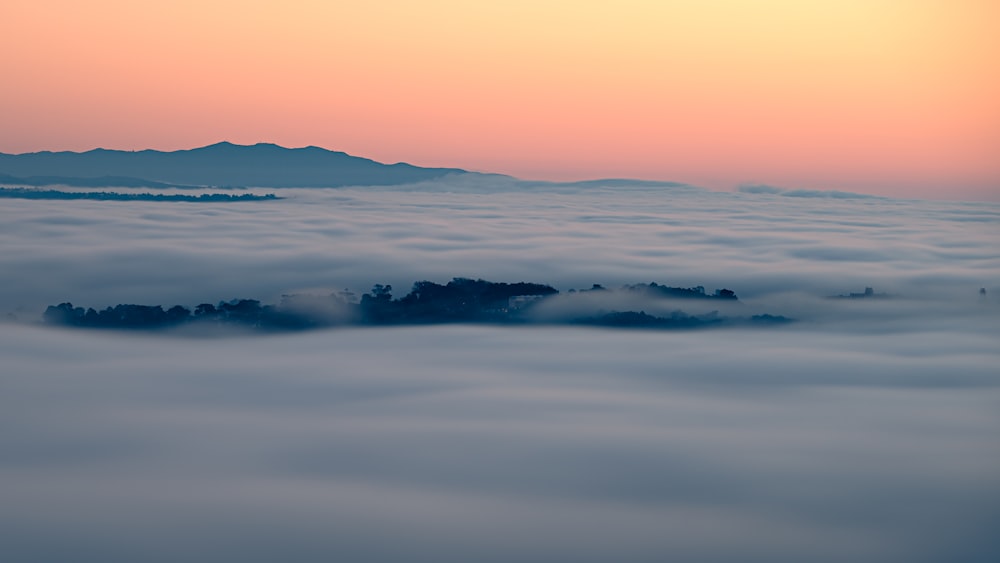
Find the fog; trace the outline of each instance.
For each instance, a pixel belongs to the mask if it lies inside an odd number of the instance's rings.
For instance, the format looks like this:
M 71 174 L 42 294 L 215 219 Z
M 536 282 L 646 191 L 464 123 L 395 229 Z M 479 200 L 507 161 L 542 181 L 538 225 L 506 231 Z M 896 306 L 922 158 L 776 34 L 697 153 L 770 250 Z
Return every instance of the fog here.
M 794 195 L 773 188 L 721 194 L 673 184 L 527 184 L 499 177 L 388 188 L 286 189 L 276 201 L 199 203 L 6 200 L 0 210 L 0 309 L 11 321 L 0 325 L 0 557 L 3 561 L 907 561 L 994 561 L 1000 552 L 1000 346 L 1000 205 Z M 599 283 L 611 288 L 637 282 L 733 289 L 741 300 L 734 304 L 661 303 L 662 311 L 782 314 L 798 322 L 770 328 L 660 331 L 538 327 L 439 326 L 335 329 L 285 335 L 149 333 L 59 329 L 40 325 L 41 309 L 62 301 L 96 309 L 119 303 L 186 305 L 243 297 L 275 302 L 285 293 L 364 292 L 375 283 L 390 283 L 401 296 L 417 279 L 444 282 L 456 276 L 550 284 L 564 293 L 545 305 L 558 317 L 566 303 L 596 310 L 636 306 L 626 294 L 565 293 Z M 828 299 L 869 287 L 885 298 Z
M 401 295 L 417 280 L 445 282 L 456 276 L 547 283 L 562 291 L 599 283 L 608 287 L 651 281 L 681 287 L 732 288 L 746 303 L 771 294 L 797 293 L 818 297 L 860 291 L 866 286 L 899 296 L 922 299 L 975 300 L 981 286 L 1000 296 L 1000 254 L 995 250 L 1000 230 L 1000 208 L 997 204 L 909 201 L 882 199 L 847 200 L 784 197 L 780 195 L 713 192 L 686 187 L 521 184 L 505 178 L 469 180 L 394 188 L 286 189 L 278 201 L 216 203 L 7 200 L 0 210 L 0 312 L 37 318 L 46 305 L 67 301 L 88 308 L 124 303 L 190 305 L 240 297 L 272 302 L 291 292 L 367 291 L 374 283 L 392 284 Z

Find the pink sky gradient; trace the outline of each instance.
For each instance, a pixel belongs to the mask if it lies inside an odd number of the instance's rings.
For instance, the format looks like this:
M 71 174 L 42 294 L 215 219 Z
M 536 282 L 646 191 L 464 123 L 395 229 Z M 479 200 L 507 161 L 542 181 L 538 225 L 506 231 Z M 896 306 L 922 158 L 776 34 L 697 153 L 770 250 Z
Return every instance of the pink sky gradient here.
M 442 0 L 423 2 L 174 2 L 7 0 L 0 8 L 0 34 L 5 38 L 0 58 L 0 152 L 105 148 L 173 150 L 226 140 L 243 144 L 272 142 L 287 146 L 317 145 L 379 160 L 499 172 L 532 179 L 627 177 L 681 181 L 728 190 L 742 183 L 765 183 L 792 188 L 837 189 L 896 196 L 959 199 L 1000 199 L 1000 38 L 1000 3 L 984 0 L 763 0 L 575 2 L 550 1 L 487 3 Z

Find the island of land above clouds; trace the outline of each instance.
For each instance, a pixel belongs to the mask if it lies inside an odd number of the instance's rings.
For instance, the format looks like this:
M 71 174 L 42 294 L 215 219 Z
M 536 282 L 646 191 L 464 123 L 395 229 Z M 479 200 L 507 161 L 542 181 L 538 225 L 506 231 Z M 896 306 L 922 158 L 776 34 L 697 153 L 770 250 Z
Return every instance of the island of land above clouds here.
M 62 185 L 82 187 L 147 187 L 152 188 L 175 187 L 254 187 L 271 188 L 294 187 L 338 187 L 356 185 L 390 186 L 432 180 L 454 174 L 475 174 L 456 168 L 425 168 L 403 163 L 387 164 L 313 146 L 301 148 L 285 148 L 274 144 L 236 145 L 227 141 L 199 148 L 166 152 L 154 150 L 130 151 L 99 149 L 83 152 L 40 152 L 20 154 L 0 154 L 0 182 L 25 186 Z
M 445 285 L 426 281 L 416 282 L 411 292 L 402 298 L 393 299 L 391 286 L 378 284 L 358 301 L 347 291 L 324 296 L 306 295 L 285 295 L 279 305 L 263 305 L 256 299 L 235 299 L 215 305 L 203 302 L 192 311 L 178 304 L 165 310 L 160 306 L 122 304 L 99 311 L 75 306 L 68 302 L 46 308 L 44 319 L 47 324 L 77 327 L 123 329 L 157 329 L 189 324 L 238 326 L 263 330 L 296 330 L 337 326 L 376 326 L 455 323 L 516 324 L 565 324 L 628 328 L 685 329 L 746 324 L 770 324 L 790 322 L 786 317 L 766 314 L 747 318 L 719 316 L 718 311 L 697 315 L 677 310 L 658 316 L 632 310 L 593 310 L 593 304 L 580 300 L 584 294 L 620 293 L 651 306 L 655 300 L 700 300 L 738 302 L 736 294 L 725 288 L 708 294 L 703 287 L 688 288 L 670 287 L 655 283 L 629 285 L 615 291 L 596 284 L 590 290 L 572 291 L 554 311 L 537 311 L 560 292 L 548 285 L 533 283 L 499 283 L 457 277 Z
M 82 196 L 41 195 L 27 192 L 25 188 L 64 186 L 73 188 L 224 189 L 265 188 L 339 188 L 353 186 L 399 186 L 444 180 L 488 179 L 487 185 L 510 186 L 512 182 L 523 188 L 581 188 L 610 187 L 622 189 L 639 188 L 696 188 L 691 185 L 678 182 L 624 178 L 607 178 L 564 182 L 523 180 L 501 174 L 450 168 L 421 167 L 405 163 L 388 164 L 318 147 L 288 148 L 268 143 L 245 145 L 221 142 L 211 145 L 187 150 L 167 151 L 150 150 L 132 151 L 97 149 L 84 152 L 57 152 L 47 151 L 19 154 L 0 153 L 0 185 L 6 186 L 4 197 L 40 199 L 101 199 Z

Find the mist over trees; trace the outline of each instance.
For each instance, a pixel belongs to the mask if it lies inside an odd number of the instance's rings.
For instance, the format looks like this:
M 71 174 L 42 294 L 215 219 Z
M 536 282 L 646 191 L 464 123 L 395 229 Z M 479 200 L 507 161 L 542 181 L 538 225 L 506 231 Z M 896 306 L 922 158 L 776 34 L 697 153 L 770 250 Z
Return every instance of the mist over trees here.
M 192 310 L 180 305 L 170 307 L 129 304 L 121 304 L 101 310 L 79 308 L 68 302 L 48 307 L 43 314 L 44 322 L 51 325 L 94 328 L 135 329 L 154 329 L 174 327 L 190 323 L 237 326 L 266 330 L 299 330 L 337 326 L 373 326 L 457 323 L 522 324 L 541 322 L 532 316 L 532 310 L 546 299 L 558 295 L 559 291 L 549 285 L 525 282 L 507 283 L 465 278 L 455 278 L 446 284 L 424 281 L 414 283 L 410 292 L 400 298 L 393 298 L 391 285 L 376 284 L 358 300 L 347 290 L 323 296 L 309 295 L 285 295 L 278 305 L 265 305 L 255 299 L 235 299 L 214 304 L 201 302 Z M 603 311 L 596 315 L 581 312 L 568 315 L 559 323 L 630 328 L 698 328 L 737 322 L 766 322 L 771 324 L 789 321 L 783 316 L 759 315 L 744 319 L 725 318 L 714 312 L 703 315 L 692 315 L 677 310 L 666 316 L 655 316 L 642 311 Z M 625 286 L 619 291 L 656 298 L 709 299 L 737 301 L 734 291 L 722 288 L 708 295 L 702 287 L 680 289 L 654 283 Z M 578 292 L 610 291 L 595 283 L 591 289 Z

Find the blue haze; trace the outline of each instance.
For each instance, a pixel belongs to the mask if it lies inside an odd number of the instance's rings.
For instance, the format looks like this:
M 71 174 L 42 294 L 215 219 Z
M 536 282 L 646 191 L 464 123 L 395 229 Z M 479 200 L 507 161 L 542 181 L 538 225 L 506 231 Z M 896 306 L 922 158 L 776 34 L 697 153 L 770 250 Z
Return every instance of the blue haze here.
M 4 200 L 0 212 L 0 312 L 11 320 L 0 325 L 0 560 L 9 561 L 721 561 L 995 561 L 1000 550 L 995 531 L 1000 518 L 1000 209 L 997 204 L 832 197 L 789 197 L 778 192 L 714 193 L 682 185 L 638 183 L 553 185 L 471 175 L 391 187 L 281 189 L 283 199 L 262 203 Z M 413 280 L 447 281 L 455 276 L 547 283 L 561 290 L 654 281 L 677 286 L 730 287 L 740 295 L 739 314 L 776 313 L 802 319 L 790 327 L 699 332 L 643 332 L 577 328 L 451 326 L 330 330 L 279 336 L 179 332 L 153 335 L 60 330 L 39 325 L 41 312 L 49 303 L 187 305 L 243 297 L 275 302 L 285 293 L 364 292 L 378 282 L 406 291 Z M 589 294 L 571 297 L 595 311 L 626 307 L 628 297 Z M 886 299 L 827 299 L 871 287 Z M 546 313 L 557 317 L 565 304 L 555 299 Z

